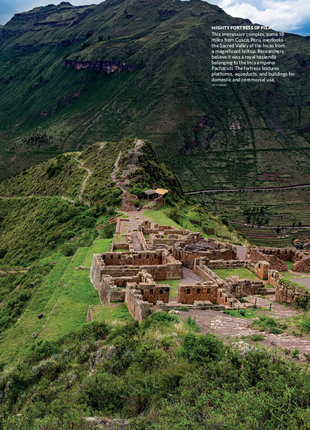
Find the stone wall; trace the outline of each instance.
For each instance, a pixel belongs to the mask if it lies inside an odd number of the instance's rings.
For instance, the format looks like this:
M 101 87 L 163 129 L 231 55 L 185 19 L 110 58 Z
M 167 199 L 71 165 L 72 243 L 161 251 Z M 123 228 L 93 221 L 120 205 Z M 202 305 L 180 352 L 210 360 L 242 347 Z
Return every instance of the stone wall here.
M 176 234 L 167 234 L 167 237 L 164 237 L 164 234 L 157 233 L 159 234 L 150 234 L 149 239 L 150 246 L 160 245 L 165 244 L 163 245 L 168 245 L 170 246 L 179 241 L 183 240 L 184 237 L 182 235 Z
M 265 294 L 267 291 L 262 281 L 251 281 L 248 279 L 241 279 L 237 276 L 232 276 L 225 279 L 224 284 L 225 289 L 235 298 L 244 297 L 260 294 Z
M 112 253 L 94 254 L 91 271 L 91 280 L 96 289 L 97 289 L 103 275 L 108 275 L 117 278 L 137 275 L 141 270 L 145 270 L 151 274 L 155 280 L 178 279 L 183 278 L 182 263 L 176 260 L 165 250 L 157 250 L 159 251 L 154 251 L 130 253 Z
M 215 282 L 217 285 L 222 286 L 224 282 L 218 275 L 209 268 L 206 264 L 208 261 L 208 259 L 202 258 L 197 258 L 194 263 L 194 267 L 193 269 L 194 273 L 195 273 L 203 279 L 203 281 L 208 282 L 208 281 Z
M 231 308 L 242 307 L 241 303 L 229 292 L 226 289 L 222 288 L 218 288 L 217 291 L 217 296 L 216 303 L 219 305 L 223 305 L 226 307 Z
M 247 255 L 247 259 L 250 259 L 252 263 L 257 263 L 260 261 L 265 261 L 269 263 L 270 265 L 270 269 L 276 270 L 279 271 L 288 271 L 288 267 L 287 264 L 276 256 L 272 254 L 266 254 L 260 251 L 258 248 L 250 247 Z
M 162 301 L 164 303 L 168 303 L 169 301 L 170 287 L 168 284 L 156 285 L 155 282 L 153 284 L 147 283 L 142 283 L 142 282 L 137 285 L 137 290 L 138 288 L 141 292 L 142 297 L 143 295 L 143 300 L 148 302 L 149 303 L 155 304 L 158 300 Z
M 173 245 L 173 249 L 172 254 L 177 260 L 181 261 L 184 266 L 192 269 L 194 266 L 195 259 L 200 257 L 204 257 L 210 260 L 232 260 L 237 258 L 236 248 L 229 244 L 224 244 L 220 242 L 217 242 L 213 239 L 209 239 L 205 240 L 200 233 L 191 233 L 182 241 L 178 242 Z M 193 249 L 188 249 L 189 245 L 193 245 L 194 243 Z M 203 250 L 203 247 L 209 247 L 209 250 Z
M 127 252 L 134 252 L 133 242 L 130 232 L 126 234 L 118 235 L 114 235 L 113 241 L 112 242 L 110 246 L 110 252 L 115 252 L 120 249 L 124 250 L 124 249 L 129 251 Z
M 261 259 L 266 261 L 270 263 L 271 269 L 281 271 L 287 271 L 286 265 L 285 261 L 293 261 L 294 263 L 292 269 L 297 272 L 310 272 L 310 256 L 306 252 L 292 248 L 277 248 L 267 247 L 257 248 L 253 246 L 249 246 L 247 250 L 247 258 L 256 263 L 258 252 L 261 256 Z M 279 259 L 284 264 L 279 263 Z
M 178 289 L 178 302 L 182 304 L 192 304 L 196 301 L 207 301 L 211 303 L 216 303 L 217 295 L 217 291 L 218 285 L 211 282 L 207 283 L 183 284 L 179 284 Z
M 260 261 L 255 264 L 255 274 L 259 277 L 264 280 L 267 280 L 268 278 L 268 272 L 270 268 L 270 264 L 268 262 L 264 261 Z
M 203 259 L 205 260 L 205 264 L 211 269 L 227 269 L 246 268 L 252 271 L 253 271 L 255 267 L 253 263 L 249 260 L 213 260 Z
M 125 302 L 128 310 L 134 319 L 141 321 L 146 318 L 150 311 L 150 306 L 151 306 L 148 302 L 144 301 L 142 296 L 141 291 L 136 289 L 136 283 L 128 283 L 126 288 L 125 297 Z
M 92 262 L 90 272 L 90 279 L 94 287 L 94 288 L 98 290 L 102 275 L 101 270 L 101 265 L 102 261 L 101 256 L 100 254 L 93 254 Z
M 147 251 L 148 249 L 147 243 L 145 238 L 142 232 L 141 231 L 137 231 L 137 238 L 140 244 L 143 251 Z
M 87 316 L 87 322 L 92 322 L 93 320 L 93 315 L 92 310 L 90 306 L 90 304 L 88 309 Z
M 303 293 L 294 288 L 289 288 L 279 283 L 276 287 L 275 296 L 275 301 L 281 303 L 293 304 L 294 303 L 297 296 L 301 296 Z
M 293 264 L 292 269 L 293 271 L 300 272 L 310 272 L 310 256 L 305 255 L 303 259 L 299 260 L 298 260 Z
M 279 272 L 275 270 L 269 270 L 268 273 L 268 283 L 272 286 L 276 288 L 279 286 Z

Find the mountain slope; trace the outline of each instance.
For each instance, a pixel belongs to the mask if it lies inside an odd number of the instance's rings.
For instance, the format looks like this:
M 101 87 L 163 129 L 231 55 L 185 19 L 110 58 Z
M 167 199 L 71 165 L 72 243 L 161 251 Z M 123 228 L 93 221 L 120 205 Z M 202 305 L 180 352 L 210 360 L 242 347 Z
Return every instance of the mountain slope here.
M 278 61 L 283 69 L 295 72 L 295 77 L 282 79 L 278 83 L 229 85 L 224 88 L 210 86 L 210 25 L 242 24 L 250 21 L 230 17 L 220 8 L 199 0 L 184 2 L 177 0 L 166 1 L 108 0 L 99 5 L 76 7 L 64 2 L 57 6 L 50 5 L 17 15 L 0 30 L 0 89 L 2 94 L 0 111 L 1 167 L 1 179 L 31 164 L 68 150 L 79 150 L 95 141 L 120 139 L 123 135 L 140 136 L 154 141 L 158 155 L 179 176 L 184 190 L 238 186 L 269 185 L 263 173 L 277 173 L 280 181 L 287 185 L 310 181 L 309 158 L 310 154 L 309 91 L 310 38 L 286 34 L 285 39 L 287 46 L 285 53 Z M 274 159 L 278 159 L 278 166 L 274 166 Z M 233 127 L 238 122 L 240 129 Z

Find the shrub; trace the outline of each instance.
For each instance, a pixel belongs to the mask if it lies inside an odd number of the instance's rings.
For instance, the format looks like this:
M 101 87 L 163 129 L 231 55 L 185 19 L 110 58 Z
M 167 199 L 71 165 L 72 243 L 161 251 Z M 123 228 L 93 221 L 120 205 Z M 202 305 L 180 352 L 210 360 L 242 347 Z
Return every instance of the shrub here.
M 250 339 L 256 342 L 257 341 L 262 341 L 266 338 L 264 337 L 266 336 L 258 334 L 254 334 L 250 336 Z
M 185 336 L 183 344 L 183 353 L 184 357 L 188 359 L 190 363 L 195 363 L 202 366 L 206 366 L 212 361 L 220 361 L 224 356 L 225 349 L 223 343 L 212 333 L 208 333 L 205 335 L 197 335 L 190 333 Z
M 185 327 L 189 329 L 194 331 L 195 332 L 200 332 L 200 328 L 199 327 L 195 321 L 195 319 L 196 318 L 192 319 L 189 314 L 184 323 Z

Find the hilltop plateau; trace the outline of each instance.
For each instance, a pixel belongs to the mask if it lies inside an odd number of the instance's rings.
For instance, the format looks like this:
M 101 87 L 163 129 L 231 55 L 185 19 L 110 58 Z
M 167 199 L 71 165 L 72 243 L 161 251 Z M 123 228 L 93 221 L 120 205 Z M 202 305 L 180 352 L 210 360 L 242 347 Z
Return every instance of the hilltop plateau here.
M 141 223 L 192 237 L 206 238 L 212 253 L 212 243 L 216 248 L 219 238 L 240 245 L 249 243 L 227 221 L 211 214 L 197 201 L 183 198 L 177 178 L 159 161 L 149 142 L 127 139 L 117 142 L 98 142 L 81 152 L 68 152 L 29 168 L 1 183 L 0 192 L 0 268 L 0 425 L 3 430 L 102 429 L 175 429 L 231 428 L 274 429 L 279 421 L 286 428 L 308 423 L 309 370 L 307 364 L 310 352 L 308 312 L 281 305 L 272 299 L 273 289 L 265 283 L 267 296 L 255 295 L 242 300 L 242 309 L 231 310 L 215 305 L 216 310 L 198 310 L 192 305 L 183 305 L 175 309 L 178 283 L 191 281 L 190 288 L 206 288 L 198 281 L 193 284 L 193 271 L 182 267 L 183 278 L 157 281 L 155 289 L 169 288 L 171 293 L 171 312 L 155 311 L 143 321 L 135 321 L 127 304 L 117 301 L 103 306 L 101 298 L 89 277 L 94 254 L 114 255 L 118 261 L 130 253 L 142 257 L 169 251 L 130 251 L 121 248 L 137 234 L 137 225 Z M 228 276 L 248 277 L 253 285 L 257 284 L 257 274 L 245 267 L 235 268 L 220 259 L 223 268 L 212 273 L 219 282 L 226 282 Z M 168 190 L 163 207 L 155 211 L 142 192 L 149 187 L 162 187 Z M 306 288 L 289 280 L 290 276 L 302 276 L 284 272 L 286 285 L 305 295 Z M 115 232 L 115 221 L 120 215 L 124 230 Z M 221 244 L 223 251 L 231 254 L 232 246 Z M 159 235 L 163 241 L 169 240 L 169 233 Z M 145 233 L 144 237 L 150 245 L 151 234 Z M 127 271 L 134 267 L 125 265 Z

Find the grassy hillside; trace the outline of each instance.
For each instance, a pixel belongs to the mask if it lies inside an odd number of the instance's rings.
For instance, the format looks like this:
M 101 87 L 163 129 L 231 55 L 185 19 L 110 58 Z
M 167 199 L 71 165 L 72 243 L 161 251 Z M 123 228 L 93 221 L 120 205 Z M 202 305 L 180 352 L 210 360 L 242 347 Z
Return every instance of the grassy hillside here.
M 185 2 L 178 0 L 166 1 L 108 0 L 99 5 L 75 7 L 63 2 L 57 6 L 50 5 L 17 15 L 0 30 L 0 87 L 1 95 L 0 118 L 0 148 L 1 178 L 62 152 L 80 150 L 94 142 L 118 140 L 126 135 L 147 138 L 153 142 L 160 157 L 179 176 L 184 190 L 261 185 L 268 185 L 270 173 L 278 175 L 279 182 L 287 185 L 310 181 L 309 162 L 309 38 L 289 34 L 285 35 L 286 53 L 278 58 L 276 66 L 296 74 L 273 83 L 251 84 L 229 84 L 224 88 L 211 86 L 210 67 L 210 33 L 212 25 L 239 25 L 248 21 L 228 16 L 218 7 L 199 0 Z
M 242 357 L 237 350 L 225 345 L 213 334 L 200 335 L 194 333 L 195 323 L 191 320 L 181 325 L 179 317 L 158 312 L 141 324 L 137 323 L 121 324 L 93 323 L 71 332 L 57 341 L 37 343 L 23 360 L 4 370 L 0 379 L 0 390 L 4 395 L 0 407 L 2 428 L 30 430 L 60 428 L 88 429 L 93 427 L 84 420 L 88 417 L 104 417 L 126 419 L 130 429 L 174 429 L 230 428 L 261 429 L 307 427 L 310 421 L 307 408 L 309 392 L 309 373 L 307 369 L 278 358 L 273 362 L 265 351 L 256 350 Z

